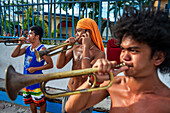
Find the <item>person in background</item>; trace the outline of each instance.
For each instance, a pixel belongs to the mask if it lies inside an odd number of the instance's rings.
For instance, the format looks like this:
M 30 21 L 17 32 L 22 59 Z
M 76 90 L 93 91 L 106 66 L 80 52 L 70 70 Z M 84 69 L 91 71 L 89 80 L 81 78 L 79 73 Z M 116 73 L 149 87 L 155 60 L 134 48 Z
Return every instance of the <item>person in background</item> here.
M 72 70 L 82 69 L 86 68 L 90 68 L 93 66 L 97 59 L 101 58 L 105 58 L 104 48 L 101 36 L 97 25 L 95 21 L 89 18 L 84 18 L 80 20 L 79 20 L 77 24 L 76 29 L 77 33 L 76 34 L 76 38 L 72 37 L 68 38 L 65 42 L 69 42 L 71 46 L 72 44 L 73 46 L 74 44 L 73 48 L 66 53 L 67 52 L 61 52 L 58 57 L 57 59 L 57 63 L 56 64 L 57 68 L 62 68 L 71 60 L 73 61 Z M 71 77 L 68 84 L 67 90 L 69 91 L 73 91 L 75 90 L 86 81 L 88 76 L 79 76 L 77 77 Z M 65 97 L 63 98 L 62 107 L 62 113 L 65 113 L 65 104 L 69 97 Z M 93 108 L 91 107 L 92 108 L 88 108 L 81 113 L 91 113 Z M 74 46 L 75 42 L 79 42 L 78 43 L 76 46 L 75 44 Z M 63 47 L 63 51 L 64 49 L 66 47 Z
M 42 62 L 38 62 L 35 55 L 34 49 L 37 49 L 37 51 L 42 51 L 46 50 L 45 46 L 40 43 L 42 42 L 40 42 L 43 35 L 43 29 L 39 26 L 32 26 L 29 31 L 29 34 L 27 40 L 26 37 L 20 37 L 19 39 L 23 41 L 29 41 L 30 45 L 22 48 L 21 49 L 22 43 L 23 42 L 19 41 L 19 45 L 16 46 L 13 51 L 11 55 L 13 57 L 17 57 L 25 54 L 24 67 L 24 74 L 32 74 L 34 77 L 34 74 L 42 74 L 42 70 L 44 70 L 48 69 L 53 68 L 53 64 L 52 59 L 48 56 L 44 55 L 42 60 L 40 61 Z M 39 83 L 23 88 L 23 99 L 25 104 L 30 104 L 30 106 L 32 113 L 37 113 L 37 107 L 40 107 L 40 111 L 41 113 L 45 113 L 46 109 L 46 101 L 44 95 L 41 91 L 40 87 L 40 83 Z M 47 63 L 44 65 L 45 61 Z
M 21 37 L 22 35 L 22 30 L 20 25 L 15 25 L 15 35 L 14 33 L 15 37 Z
M 120 42 L 122 50 L 120 56 L 120 61 L 127 65 L 116 70 L 115 67 L 118 64 L 114 61 L 109 61 L 106 59 L 98 59 L 93 66 L 98 68 L 98 72 L 96 73 L 98 82 L 105 82 L 99 86 L 101 87 L 106 85 L 110 82 L 109 78 L 108 73 L 113 73 L 114 77 L 114 81 L 111 87 L 105 90 L 91 92 L 82 94 L 72 95 L 68 100 L 65 107 L 67 113 L 75 113 L 79 112 L 96 104 L 100 102 L 104 99 L 110 94 L 111 102 L 110 113 L 170 113 L 170 89 L 159 79 L 158 72 L 159 71 L 162 73 L 170 73 L 170 18 L 162 11 L 156 11 L 150 8 L 144 8 L 139 11 L 133 8 L 127 8 L 124 15 L 119 20 L 116 25 L 115 31 L 115 36 Z M 89 84 L 89 79 L 77 89 L 85 89 L 91 87 Z M 124 76 L 116 76 L 119 72 L 124 72 Z M 94 82 L 91 79 L 90 82 Z
M 28 29 L 24 29 L 24 33 L 25 37 L 28 37 Z
M 7 36 L 11 36 L 9 31 L 8 33 L 7 31 Z

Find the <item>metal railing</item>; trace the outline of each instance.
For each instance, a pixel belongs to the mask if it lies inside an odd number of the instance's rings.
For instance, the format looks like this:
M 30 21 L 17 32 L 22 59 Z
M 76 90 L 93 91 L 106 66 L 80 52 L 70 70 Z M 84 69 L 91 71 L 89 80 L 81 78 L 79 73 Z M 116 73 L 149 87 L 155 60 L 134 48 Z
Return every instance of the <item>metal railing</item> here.
M 91 18 L 95 20 L 98 25 L 101 35 L 105 44 L 109 39 L 113 37 L 113 28 L 116 24 L 116 22 L 123 12 L 124 7 L 132 5 L 140 9 L 142 5 L 147 4 L 151 7 L 157 3 L 157 8 L 165 7 L 169 14 L 170 0 L 159 0 L 155 1 L 151 0 L 0 0 L 0 38 L 17 38 L 21 36 L 28 36 L 28 31 L 31 26 L 38 25 L 42 27 L 44 31 L 42 40 L 48 42 L 48 40 L 51 45 L 53 42 L 66 40 L 68 37 L 72 36 L 74 37 L 76 30 L 75 31 L 77 21 L 83 18 Z M 18 33 L 14 31 L 17 27 Z

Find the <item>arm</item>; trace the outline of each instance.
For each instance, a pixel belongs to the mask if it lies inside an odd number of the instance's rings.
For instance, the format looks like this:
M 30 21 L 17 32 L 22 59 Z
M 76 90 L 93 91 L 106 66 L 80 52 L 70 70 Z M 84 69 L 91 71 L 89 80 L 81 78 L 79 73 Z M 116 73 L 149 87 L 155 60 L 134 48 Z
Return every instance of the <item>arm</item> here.
M 53 63 L 51 57 L 49 56 L 44 55 L 43 58 L 45 60 L 46 64 L 42 66 L 38 67 L 31 67 L 26 69 L 31 73 L 32 73 L 39 70 L 44 70 L 48 69 L 53 68 Z M 47 49 L 44 47 L 40 50 L 43 51 Z
M 61 52 L 58 56 L 56 64 L 56 67 L 60 69 L 61 68 L 63 68 L 73 57 L 73 51 L 74 47 L 71 49 L 66 53 L 66 50 L 65 52 Z M 64 42 L 64 43 L 69 42 L 70 44 L 68 45 L 74 45 L 75 41 L 74 37 L 71 37 Z M 65 47 L 63 47 L 62 49 L 63 51 Z
M 23 45 L 17 45 L 14 49 L 11 55 L 11 57 L 16 57 L 20 56 L 24 54 L 27 46 L 26 46 L 22 48 L 20 47 Z
M 87 33 L 83 34 L 84 37 L 82 41 L 83 51 L 83 53 L 82 58 L 83 56 L 82 60 L 82 64 L 81 65 L 82 69 L 87 68 L 91 68 L 96 61 L 97 59 L 101 58 L 105 58 L 105 53 L 103 51 L 97 50 L 97 54 L 96 52 L 92 61 L 89 59 L 87 58 L 90 58 L 90 52 L 89 54 L 90 50 L 90 43 L 93 43 L 90 36 L 91 35 L 90 32 L 85 32 Z
M 108 93 L 106 90 L 100 90 L 102 91 L 97 91 L 86 93 L 81 94 L 71 95 L 68 100 L 65 107 L 66 112 L 71 113 L 75 113 L 80 112 L 92 106 L 93 106 L 101 101 L 105 98 L 107 97 Z M 83 85 L 78 88 L 79 89 L 84 89 L 92 87 L 89 84 L 88 79 Z
M 21 49 L 22 43 L 23 42 L 19 41 L 19 45 L 16 46 L 13 51 L 11 55 L 11 57 L 16 57 L 20 56 L 24 54 L 27 46 L 26 46 L 22 48 Z M 25 41 L 27 39 L 25 37 L 21 37 L 18 39 Z
M 106 90 L 97 91 L 81 94 L 74 95 L 70 96 L 66 104 L 66 106 L 65 108 L 68 113 L 71 112 L 79 112 L 96 104 L 103 100 L 108 94 L 107 88 Z M 103 82 L 103 81 L 105 82 L 101 84 L 100 87 L 106 86 L 108 83 L 110 79 L 109 78 L 109 74 L 106 73 L 112 72 L 115 77 L 118 73 L 119 73 L 128 69 L 128 67 L 126 66 L 124 66 L 116 70 L 114 70 L 115 65 L 117 64 L 116 61 L 108 61 L 105 59 L 98 59 L 93 66 L 93 67 L 98 68 L 98 72 L 96 74 L 97 82 Z M 78 89 L 84 89 L 92 87 L 88 85 L 89 81 L 87 80 L 84 84 L 79 87 Z
M 72 59 L 73 55 L 73 49 L 69 50 L 66 54 L 66 50 L 65 52 L 61 52 L 58 56 L 57 58 L 56 67 L 60 69 L 62 68 Z

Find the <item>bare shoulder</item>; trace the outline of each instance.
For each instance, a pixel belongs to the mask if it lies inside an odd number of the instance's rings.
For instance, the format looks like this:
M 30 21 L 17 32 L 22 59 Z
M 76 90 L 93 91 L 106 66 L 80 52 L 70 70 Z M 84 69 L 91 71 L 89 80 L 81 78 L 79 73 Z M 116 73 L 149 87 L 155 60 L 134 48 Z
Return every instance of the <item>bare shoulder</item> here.
M 105 52 L 99 49 L 94 49 L 94 51 L 92 50 L 96 55 L 99 54 L 103 55 L 104 53 L 105 55 Z
M 99 50 L 93 52 L 92 50 L 91 55 L 92 56 L 91 59 L 92 59 L 91 64 L 94 65 L 94 64 L 98 59 L 105 58 L 105 53 L 103 51 Z
M 91 51 L 94 58 L 94 59 L 105 58 L 105 52 L 101 50 L 97 49 L 96 50 L 92 51 L 94 50 Z
M 170 107 L 170 99 L 169 90 L 167 93 L 163 95 L 161 94 L 148 94 L 144 96 L 142 96 L 144 97 L 140 99 L 143 100 L 146 104 L 150 104 L 150 107 L 153 109 L 157 109 L 157 112 L 159 113 L 163 112 L 161 113 L 169 113 L 170 109 L 169 105 Z
M 161 99 L 166 99 L 168 102 L 170 107 L 170 87 L 169 89 L 166 85 L 165 87 L 160 89 L 163 89 L 157 92 L 159 92 L 158 95 L 159 95 L 163 98 Z
M 166 96 L 161 99 L 160 98 L 160 102 L 164 102 L 163 103 L 169 110 L 167 111 L 170 111 L 170 106 L 169 108 L 170 104 L 170 91 L 169 91 Z
M 112 92 L 113 91 L 117 91 L 117 89 L 128 90 L 128 88 L 127 84 L 128 78 L 124 76 L 118 76 L 114 77 L 112 86 L 108 89 L 108 90 Z

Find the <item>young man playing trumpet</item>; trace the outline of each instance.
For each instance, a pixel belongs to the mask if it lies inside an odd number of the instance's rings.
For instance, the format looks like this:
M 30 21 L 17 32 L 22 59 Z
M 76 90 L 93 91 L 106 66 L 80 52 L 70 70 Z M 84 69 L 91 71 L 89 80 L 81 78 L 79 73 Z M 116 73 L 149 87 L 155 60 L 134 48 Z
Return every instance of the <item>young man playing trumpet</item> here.
M 93 66 L 97 59 L 101 58 L 105 58 L 104 48 L 101 36 L 97 25 L 95 21 L 89 18 L 85 18 L 78 21 L 76 29 L 77 33 L 76 34 L 76 38 L 72 37 L 68 38 L 65 42 L 69 42 L 71 46 L 72 44 L 73 46 L 73 48 L 66 53 L 67 52 L 63 52 L 59 54 L 56 65 L 58 69 L 59 68 L 63 68 L 71 59 L 73 61 L 72 68 L 72 70 L 82 69 L 86 68 L 90 68 Z M 68 84 L 68 89 L 66 90 L 73 91 L 75 90 L 87 80 L 87 76 L 80 76 L 76 77 L 71 77 Z M 65 109 L 64 109 L 66 101 L 67 101 L 68 97 L 64 97 L 63 99 L 62 106 L 62 113 L 65 113 Z M 92 108 L 91 109 L 87 109 L 82 113 L 88 113 L 92 112 Z M 75 43 L 77 40 L 78 44 L 76 46 Z M 65 48 L 64 46 L 63 49 Z
M 77 113 L 81 111 L 98 103 L 110 95 L 111 101 L 110 113 L 170 113 L 170 89 L 164 84 L 160 80 L 158 76 L 158 69 L 163 73 L 170 73 L 170 19 L 165 13 L 161 12 L 157 12 L 152 9 L 148 8 L 144 8 L 140 11 L 129 8 L 126 12 L 120 19 L 116 24 L 115 33 L 115 37 L 120 40 L 122 51 L 120 57 L 121 62 L 123 62 L 127 65 L 115 70 L 114 68 L 117 63 L 113 61 L 109 61 L 105 59 L 99 59 L 92 67 L 98 67 L 97 79 L 100 82 L 104 81 L 104 83 L 100 85 L 101 87 L 106 85 L 110 82 L 108 74 L 109 72 L 113 73 L 114 77 L 114 82 L 111 87 L 105 90 L 91 92 L 82 94 L 72 95 L 68 100 L 65 108 L 67 113 Z M 88 79 L 79 89 L 85 89 L 90 87 Z M 119 72 L 124 72 L 125 76 L 116 76 Z
M 42 74 L 42 70 L 53 68 L 53 64 L 52 59 L 48 56 L 45 55 L 41 61 L 42 62 L 38 62 L 36 59 L 35 52 L 34 54 L 34 49 L 37 49 L 37 51 L 41 51 L 46 50 L 45 46 L 41 44 L 41 38 L 43 35 L 43 29 L 39 26 L 34 26 L 30 28 L 29 34 L 27 40 L 26 37 L 20 37 L 19 39 L 23 41 L 19 41 L 19 45 L 16 46 L 13 51 L 11 55 L 13 57 L 17 57 L 25 54 L 24 67 L 24 74 Z M 43 93 L 41 92 L 40 87 L 40 83 L 39 83 L 23 88 L 23 95 L 24 103 L 26 104 L 30 104 L 30 106 L 32 113 L 37 113 L 37 108 L 35 107 L 40 107 L 40 113 L 45 113 L 46 111 L 46 101 Z M 26 47 L 21 48 L 23 42 L 24 42 L 27 41 L 31 44 L 28 46 L 24 46 Z M 44 65 L 45 61 L 47 63 Z

